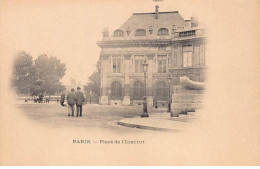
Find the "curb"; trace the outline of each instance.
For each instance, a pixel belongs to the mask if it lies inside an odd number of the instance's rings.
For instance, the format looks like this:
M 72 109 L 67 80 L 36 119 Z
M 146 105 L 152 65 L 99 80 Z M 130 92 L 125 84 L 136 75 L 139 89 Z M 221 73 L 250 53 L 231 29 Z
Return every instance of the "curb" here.
M 155 127 L 147 126 L 136 124 L 132 124 L 118 121 L 117 124 L 122 126 L 136 128 L 148 130 L 160 131 L 173 132 L 177 132 L 182 130 L 179 129 L 175 129 L 163 128 Z

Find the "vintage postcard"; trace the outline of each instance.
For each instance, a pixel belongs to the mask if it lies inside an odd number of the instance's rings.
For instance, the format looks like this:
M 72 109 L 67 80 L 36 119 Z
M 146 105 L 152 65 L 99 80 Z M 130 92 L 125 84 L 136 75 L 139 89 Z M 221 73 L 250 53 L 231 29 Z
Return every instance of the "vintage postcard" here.
M 259 59 L 260 49 L 259 12 L 260 0 L 235 0 L 225 1 L 197 0 L 77 0 L 16 0 L 12 1 L 2 0 L 0 4 L 0 60 L 1 95 L 0 132 L 0 165 L 22 165 L 37 166 L 41 165 L 78 166 L 159 166 L 230 165 L 260 165 L 260 136 Z

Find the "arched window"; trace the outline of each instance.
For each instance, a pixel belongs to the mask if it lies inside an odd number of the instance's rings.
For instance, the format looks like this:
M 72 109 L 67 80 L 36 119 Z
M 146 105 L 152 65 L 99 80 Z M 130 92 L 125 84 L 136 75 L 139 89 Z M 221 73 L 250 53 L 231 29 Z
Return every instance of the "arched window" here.
M 121 99 L 122 95 L 122 86 L 119 82 L 115 81 L 111 84 L 111 98 L 114 99 Z
M 135 32 L 135 36 L 146 36 L 146 30 L 142 29 L 137 29 Z
M 158 31 L 158 35 L 169 35 L 169 30 L 166 28 L 160 28 Z
M 136 81 L 133 86 L 133 99 L 136 100 L 142 100 L 145 92 L 144 89 L 145 91 L 144 84 L 142 82 L 138 81 Z
M 118 30 L 120 29 L 114 31 L 114 35 L 112 36 L 117 37 L 123 37 L 124 35 L 124 31 L 122 30 Z
M 168 99 L 168 88 L 167 84 L 163 81 L 158 83 L 157 82 L 156 96 L 157 100 L 163 101 L 167 101 Z

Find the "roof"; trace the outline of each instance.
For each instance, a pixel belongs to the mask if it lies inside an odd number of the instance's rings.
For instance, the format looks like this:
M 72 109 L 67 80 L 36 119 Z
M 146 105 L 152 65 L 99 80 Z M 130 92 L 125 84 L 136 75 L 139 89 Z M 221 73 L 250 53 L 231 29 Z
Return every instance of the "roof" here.
M 138 29 L 145 29 L 146 31 L 146 38 L 151 38 L 158 37 L 158 30 L 161 28 L 167 28 L 169 31 L 169 35 L 172 31 L 173 25 L 175 25 L 177 29 L 179 27 L 184 27 L 184 28 L 188 27 L 188 25 L 182 17 L 178 12 L 179 11 L 172 11 L 170 12 L 158 12 L 158 19 L 155 19 L 155 12 L 151 13 L 134 13 L 119 29 L 124 31 L 124 34 L 125 38 L 127 35 L 126 31 L 128 27 L 130 28 L 131 32 L 129 36 L 129 38 L 143 38 L 141 37 L 135 37 L 135 31 Z M 152 34 L 150 36 L 149 29 L 150 26 L 152 26 L 153 30 Z M 112 39 L 114 32 L 114 30 L 110 36 Z M 148 35 L 149 33 L 149 37 L 147 37 Z

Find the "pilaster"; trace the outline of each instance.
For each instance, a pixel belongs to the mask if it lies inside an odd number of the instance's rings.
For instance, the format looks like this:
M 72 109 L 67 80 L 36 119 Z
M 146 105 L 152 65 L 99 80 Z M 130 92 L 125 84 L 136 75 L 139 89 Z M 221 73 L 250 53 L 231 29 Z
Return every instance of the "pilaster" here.
M 101 63 L 102 69 L 102 77 L 101 81 L 102 79 L 101 84 L 101 95 L 99 103 L 103 105 L 107 105 L 109 100 L 108 101 L 107 90 L 107 83 L 108 67 L 108 61 L 109 55 L 106 55 L 102 54 L 102 65 Z
M 124 67 L 125 67 L 124 71 L 125 69 L 124 74 L 124 82 L 125 84 L 124 83 L 125 88 L 124 92 L 123 105 L 130 105 L 130 99 L 129 95 L 130 85 L 130 70 L 131 54 L 124 54 L 124 62 L 125 60 Z
M 147 57 L 148 61 L 148 65 L 147 80 L 147 105 L 149 106 L 153 106 L 153 85 L 152 87 L 153 83 L 153 70 L 155 66 L 154 63 L 154 54 L 148 54 Z

